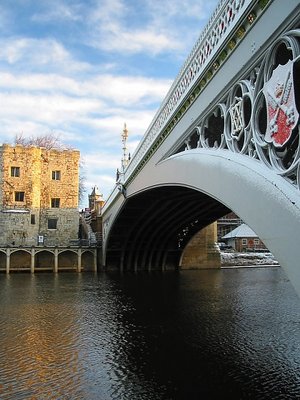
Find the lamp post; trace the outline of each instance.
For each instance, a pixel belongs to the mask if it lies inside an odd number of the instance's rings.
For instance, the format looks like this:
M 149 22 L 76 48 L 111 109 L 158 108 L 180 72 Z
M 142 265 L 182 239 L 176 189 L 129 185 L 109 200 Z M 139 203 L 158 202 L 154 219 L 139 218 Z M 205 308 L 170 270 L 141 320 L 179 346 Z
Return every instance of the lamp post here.
M 126 126 L 126 123 L 124 123 L 124 128 L 121 135 L 122 139 L 122 148 L 123 152 L 121 162 L 121 172 L 117 169 L 116 179 L 117 185 L 118 190 L 121 192 L 125 199 L 126 199 L 126 189 L 124 183 L 124 177 L 126 166 L 127 166 L 130 159 L 130 155 L 127 154 L 127 146 L 128 130 Z
M 124 172 L 129 160 L 128 158 L 127 151 L 127 146 L 128 130 L 126 126 L 126 123 L 124 123 L 124 128 L 121 135 L 122 139 L 122 146 L 123 154 L 121 162 L 122 170 L 122 172 Z

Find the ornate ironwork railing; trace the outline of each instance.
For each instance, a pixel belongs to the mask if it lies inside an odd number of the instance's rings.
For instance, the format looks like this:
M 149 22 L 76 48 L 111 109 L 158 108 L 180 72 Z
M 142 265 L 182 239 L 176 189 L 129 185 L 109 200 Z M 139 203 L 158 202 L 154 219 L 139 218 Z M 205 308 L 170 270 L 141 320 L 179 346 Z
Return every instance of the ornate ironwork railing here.
M 224 149 L 256 159 L 283 177 L 295 187 L 300 188 L 300 129 L 299 124 L 300 94 L 300 21 L 295 19 L 294 28 L 274 39 L 270 48 L 257 59 L 256 65 L 246 72 L 243 78 L 238 80 L 223 98 L 216 99 L 215 107 L 202 116 L 189 137 L 183 139 L 182 145 L 177 148 L 176 152 L 197 148 Z M 156 150 L 206 86 L 214 78 L 214 73 L 221 68 L 223 63 L 263 13 L 272 0 L 221 0 L 215 12 L 200 37 L 140 143 L 119 183 L 123 188 L 130 182 Z M 117 186 L 109 200 L 113 199 L 118 191 Z
M 199 38 L 161 105 L 152 122 L 146 132 L 132 158 L 125 172 L 125 182 L 143 158 L 153 143 L 172 118 L 187 96 L 192 86 L 199 80 L 231 34 L 236 30 L 240 20 L 253 1 L 249 0 L 221 0 L 218 5 L 215 11 Z M 213 67 L 217 68 L 219 63 L 226 57 L 228 51 L 236 45 L 234 38 L 228 45 L 227 51 L 219 56 L 219 59 Z M 237 32 L 237 37 L 243 35 L 243 32 Z M 249 23 L 253 22 L 249 19 Z M 268 4 L 268 1 L 263 2 Z M 255 14 L 252 19 L 255 19 Z
M 212 111 L 203 117 L 194 130 L 175 153 L 195 148 L 224 149 L 250 157 L 258 160 L 299 189 L 300 185 L 300 127 L 299 120 L 300 100 L 300 29 L 294 29 L 280 35 L 251 71 L 234 85 L 228 93 L 217 103 Z

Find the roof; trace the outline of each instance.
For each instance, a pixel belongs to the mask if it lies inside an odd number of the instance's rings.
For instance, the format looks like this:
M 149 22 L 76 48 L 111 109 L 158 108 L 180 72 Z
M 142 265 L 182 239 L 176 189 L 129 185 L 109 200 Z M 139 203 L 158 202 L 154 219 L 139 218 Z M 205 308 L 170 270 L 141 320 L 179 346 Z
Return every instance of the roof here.
M 256 233 L 247 225 L 246 224 L 242 224 L 236 228 L 221 238 L 224 239 L 236 238 L 247 237 L 252 237 L 256 238 L 258 237 Z

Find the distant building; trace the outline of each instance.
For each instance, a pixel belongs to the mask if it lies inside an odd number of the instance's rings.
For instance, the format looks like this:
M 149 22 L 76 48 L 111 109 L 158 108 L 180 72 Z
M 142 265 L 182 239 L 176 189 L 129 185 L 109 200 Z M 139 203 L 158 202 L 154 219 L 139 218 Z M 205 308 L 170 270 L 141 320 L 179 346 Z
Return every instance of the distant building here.
M 105 203 L 103 196 L 99 191 L 97 186 L 95 186 L 89 196 L 89 204 L 91 215 L 91 228 L 95 235 L 96 241 L 98 246 L 102 246 L 102 209 Z
M 222 241 L 222 237 L 243 223 L 241 222 L 243 222 L 235 213 L 231 212 L 219 219 L 218 218 L 217 224 L 217 228 L 218 242 Z
M 61 150 L 53 149 L 49 150 L 40 147 L 19 145 L 13 146 L 5 144 L 0 147 L 0 245 L 33 246 L 39 244 L 52 245 L 68 245 L 70 240 L 78 238 L 79 219 L 78 208 L 79 174 L 79 161 L 80 153 L 76 150 Z
M 226 242 L 230 246 L 234 249 L 239 252 L 253 250 L 268 250 L 264 244 L 256 234 L 249 226 L 245 224 L 241 224 L 236 228 L 231 231 L 222 237 L 221 240 Z
M 98 188 L 96 185 L 92 190 L 91 194 L 88 196 L 89 200 L 89 208 L 91 212 L 92 213 L 96 215 L 94 216 L 99 216 L 101 215 L 102 207 L 104 206 L 105 202 L 103 198 L 103 195 L 99 193 Z

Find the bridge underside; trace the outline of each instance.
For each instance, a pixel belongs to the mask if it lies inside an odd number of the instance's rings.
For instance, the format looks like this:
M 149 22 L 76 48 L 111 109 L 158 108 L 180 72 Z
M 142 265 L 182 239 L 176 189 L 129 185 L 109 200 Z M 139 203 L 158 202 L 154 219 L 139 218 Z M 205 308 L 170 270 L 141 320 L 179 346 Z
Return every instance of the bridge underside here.
M 181 255 L 184 248 L 194 234 L 231 211 L 218 201 L 197 190 L 178 186 L 165 186 L 148 190 L 127 199 L 115 223 L 110 232 L 106 254 L 106 268 L 122 270 L 161 270 L 178 268 Z

